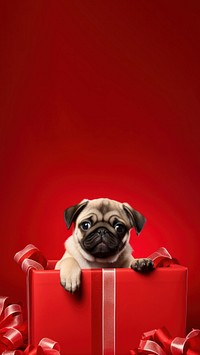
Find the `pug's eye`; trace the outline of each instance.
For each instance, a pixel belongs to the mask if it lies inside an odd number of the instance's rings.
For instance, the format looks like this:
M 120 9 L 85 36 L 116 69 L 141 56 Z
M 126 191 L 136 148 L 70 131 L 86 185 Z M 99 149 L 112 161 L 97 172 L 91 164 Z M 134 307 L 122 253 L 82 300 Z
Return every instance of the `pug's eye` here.
M 126 229 L 125 225 L 121 223 L 117 223 L 114 227 L 116 231 L 116 232 L 120 234 L 125 233 Z
M 82 222 L 80 226 L 82 230 L 86 231 L 87 230 L 91 227 L 91 222 L 87 221 L 83 221 L 85 222 Z

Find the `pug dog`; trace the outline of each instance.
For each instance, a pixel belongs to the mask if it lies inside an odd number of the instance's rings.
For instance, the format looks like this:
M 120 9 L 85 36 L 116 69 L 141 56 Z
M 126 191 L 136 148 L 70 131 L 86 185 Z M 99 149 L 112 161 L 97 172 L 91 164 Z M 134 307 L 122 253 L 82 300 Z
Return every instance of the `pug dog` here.
M 130 231 L 133 227 L 138 235 L 139 235 L 144 226 L 146 219 L 142 214 L 134 209 L 127 203 L 122 203 L 106 198 L 99 198 L 92 200 L 84 200 L 80 203 L 74 206 L 67 208 L 64 212 L 64 217 L 68 230 L 74 222 L 74 230 L 71 236 L 66 240 L 65 245 L 66 250 L 62 258 L 57 263 L 55 269 L 60 269 L 60 281 L 62 286 L 69 292 L 74 292 L 80 287 L 81 279 L 81 269 L 90 268 L 131 268 L 136 271 L 145 272 L 149 271 L 153 269 L 153 264 L 152 260 L 147 258 L 135 259 L 132 255 L 132 249 L 129 243 Z

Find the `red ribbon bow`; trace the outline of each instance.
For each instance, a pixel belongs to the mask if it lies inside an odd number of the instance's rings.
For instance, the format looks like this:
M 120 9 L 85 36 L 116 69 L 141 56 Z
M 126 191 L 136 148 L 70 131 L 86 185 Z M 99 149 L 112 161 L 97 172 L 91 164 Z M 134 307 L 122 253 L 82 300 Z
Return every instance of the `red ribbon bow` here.
M 39 346 L 28 345 L 24 351 L 19 350 L 25 347 L 24 342 L 27 332 L 27 324 L 23 321 L 22 310 L 20 304 L 11 304 L 8 297 L 0 297 L 0 354 L 5 355 L 22 355 L 20 354 L 29 355 L 60 355 L 60 349 L 59 344 L 48 338 L 43 338 L 38 345 Z
M 6 349 L 11 350 L 16 349 L 23 344 L 27 328 L 26 323 L 23 322 L 22 310 L 20 304 L 10 304 L 9 297 L 0 297 L 0 352 Z
M 26 246 L 26 247 L 15 254 L 14 259 L 21 267 L 24 272 L 28 272 L 31 269 L 42 270 L 46 269 L 47 265 L 47 260 L 38 248 L 31 244 Z M 26 347 L 24 351 L 20 350 L 10 351 L 5 351 L 2 355 L 22 355 L 20 354 L 29 355 L 60 355 L 60 347 L 58 343 L 48 338 L 43 338 L 37 346 L 29 345 Z M 17 347 L 14 348 L 17 349 Z
M 160 248 L 149 256 L 148 258 L 150 258 L 154 263 L 154 267 L 167 267 L 171 265 L 172 264 L 178 264 L 178 263 L 177 259 L 174 259 L 169 253 L 166 248 L 162 247 Z
M 173 339 L 165 327 L 164 327 L 157 330 L 153 330 L 143 334 L 141 341 L 140 341 L 138 349 L 132 350 L 130 352 L 131 355 L 142 354 L 169 355 L 200 355 L 200 330 L 194 328 L 185 338 L 177 337 Z
M 60 355 L 60 347 L 58 343 L 48 338 L 43 338 L 39 343 L 37 346 L 29 345 L 28 345 L 24 351 L 20 350 L 9 351 L 5 351 L 1 354 L 4 355 Z
M 24 272 L 26 272 L 31 268 L 33 268 L 37 270 L 44 270 L 47 266 L 47 260 L 40 251 L 40 250 L 33 245 L 31 244 L 29 244 L 23 249 L 15 254 L 14 259 L 21 267 Z

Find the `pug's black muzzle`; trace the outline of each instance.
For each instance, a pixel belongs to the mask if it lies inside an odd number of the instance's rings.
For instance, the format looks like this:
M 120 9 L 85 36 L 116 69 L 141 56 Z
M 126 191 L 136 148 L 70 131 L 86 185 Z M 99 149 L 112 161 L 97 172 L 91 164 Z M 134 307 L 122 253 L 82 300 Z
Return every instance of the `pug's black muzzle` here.
M 111 256 L 115 254 L 119 251 L 120 247 L 120 241 L 118 237 L 111 233 L 108 229 L 104 228 L 98 228 L 98 229 L 87 235 L 81 240 L 81 245 L 84 250 L 94 256 L 98 258 L 105 258 Z

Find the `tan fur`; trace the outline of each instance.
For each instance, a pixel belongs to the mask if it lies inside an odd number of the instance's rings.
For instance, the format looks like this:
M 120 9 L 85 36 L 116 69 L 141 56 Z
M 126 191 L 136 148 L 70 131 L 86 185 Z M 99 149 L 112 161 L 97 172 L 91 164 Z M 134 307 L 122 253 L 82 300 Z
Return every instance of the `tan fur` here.
M 66 252 L 56 265 L 56 269 L 60 269 L 60 275 L 61 283 L 68 291 L 73 292 L 80 286 L 81 273 L 81 269 L 94 268 L 105 268 L 109 267 L 116 268 L 128 268 L 133 267 L 134 263 L 136 263 L 138 259 L 134 259 L 132 255 L 132 249 L 129 243 L 130 234 L 129 232 L 132 227 L 129 219 L 123 208 L 125 205 L 131 209 L 131 207 L 127 204 L 123 204 L 113 200 L 105 199 L 96 199 L 88 202 L 87 206 L 83 210 L 78 216 L 75 222 L 75 227 L 72 235 L 66 240 L 65 245 Z M 95 224 L 101 223 L 102 220 L 107 223 L 109 229 L 109 223 L 112 223 L 113 218 L 117 218 L 127 226 L 127 232 L 123 238 L 125 244 L 123 249 L 115 255 L 103 259 L 101 258 L 96 258 L 81 248 L 80 242 L 83 237 L 83 233 L 79 227 L 79 222 L 92 217 Z

